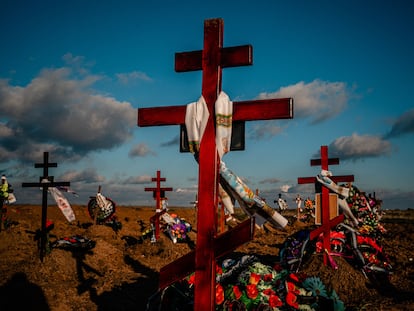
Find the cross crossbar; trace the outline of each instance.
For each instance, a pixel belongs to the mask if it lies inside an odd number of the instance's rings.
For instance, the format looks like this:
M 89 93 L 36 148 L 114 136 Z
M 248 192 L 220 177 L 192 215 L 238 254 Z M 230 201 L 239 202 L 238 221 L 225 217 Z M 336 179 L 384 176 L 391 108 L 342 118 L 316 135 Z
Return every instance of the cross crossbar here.
M 246 220 L 235 227 L 215 237 L 214 250 L 215 257 L 218 258 L 222 257 L 231 252 L 238 247 L 232 241 L 236 239 L 239 240 L 241 244 L 243 244 L 253 239 L 255 226 L 254 225 L 255 220 L 253 216 L 252 218 Z M 159 288 L 162 289 L 183 278 L 195 271 L 195 250 L 181 257 L 177 260 L 161 268 L 160 273 Z
M 284 119 L 289 119 L 293 118 L 293 98 L 281 98 L 279 99 L 249 100 L 245 101 L 233 102 L 233 121 L 248 121 L 261 120 Z M 186 106 L 169 106 L 150 108 L 139 108 L 138 113 L 138 126 L 142 127 L 155 126 L 180 125 L 185 123 L 185 118 Z M 252 108 L 254 104 L 255 109 Z

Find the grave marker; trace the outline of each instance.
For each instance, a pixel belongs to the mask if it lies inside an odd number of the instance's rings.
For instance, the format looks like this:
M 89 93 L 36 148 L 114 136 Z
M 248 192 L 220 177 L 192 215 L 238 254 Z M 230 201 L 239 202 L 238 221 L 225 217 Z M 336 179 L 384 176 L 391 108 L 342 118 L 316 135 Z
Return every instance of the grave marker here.
M 314 230 L 310 234 L 310 240 L 317 238 L 322 232 L 323 236 L 323 248 L 328 251 L 330 251 L 330 230 L 338 224 L 343 221 L 344 215 L 342 214 L 332 219 L 330 213 L 330 202 L 329 189 L 325 187 L 322 187 L 321 194 L 321 209 L 322 219 L 321 226 Z M 320 165 L 322 170 L 328 170 L 330 165 L 335 165 L 339 164 L 339 158 L 328 158 L 328 146 L 321 146 L 320 152 L 321 158 L 319 159 L 313 159 L 309 162 L 311 166 L 316 166 Z M 336 182 L 350 182 L 354 181 L 354 175 L 348 175 L 346 176 L 330 176 L 331 179 Z M 298 177 L 298 184 L 303 184 L 312 183 L 317 184 L 317 180 L 316 177 Z M 326 265 L 328 261 L 327 255 L 325 250 L 324 255 L 324 264 Z
M 175 58 L 175 71 L 180 72 L 202 70 L 202 95 L 206 102 L 210 115 L 200 144 L 199 161 L 198 199 L 197 220 L 197 239 L 195 253 L 195 290 L 194 309 L 199 311 L 206 310 L 215 310 L 215 280 L 216 258 L 223 254 L 216 251 L 221 237 L 217 237 L 217 223 L 216 219 L 218 203 L 219 161 L 215 140 L 215 121 L 214 104 L 221 90 L 222 68 L 248 65 L 252 65 L 252 45 L 223 48 L 223 19 L 209 19 L 204 22 L 204 49 L 199 51 L 176 53 Z M 293 117 L 293 102 L 292 98 L 233 102 L 233 121 L 267 120 L 276 119 L 287 119 Z M 181 125 L 185 123 L 186 106 L 167 106 L 169 107 L 143 108 L 138 109 L 138 126 Z M 225 235 L 229 237 L 222 247 L 233 249 L 251 239 L 252 227 L 246 236 L 240 225 Z M 160 272 L 160 284 L 163 285 L 163 276 L 174 274 L 176 269 L 180 267 L 179 260 L 169 265 Z M 192 255 L 186 255 L 183 259 L 192 260 Z M 176 280 L 180 279 L 175 275 Z
M 151 188 L 147 187 L 143 190 L 148 191 L 152 191 L 154 197 L 156 201 L 156 214 L 152 217 L 151 216 L 150 222 L 153 223 L 154 221 L 155 231 L 155 237 L 157 241 L 159 238 L 159 217 L 163 212 L 164 211 L 158 212 L 157 211 L 157 210 L 161 209 L 161 193 L 167 191 L 171 191 L 174 189 L 170 187 L 161 187 L 161 183 L 162 181 L 166 181 L 166 178 L 162 178 L 159 169 L 157 172 L 157 176 L 152 178 L 152 182 L 156 182 L 156 186 L 155 188 Z
M 51 187 L 66 186 L 70 186 L 70 182 L 54 182 L 54 177 L 49 175 L 48 167 L 57 167 L 57 163 L 49 163 L 49 153 L 44 151 L 43 163 L 37 163 L 33 166 L 36 168 L 43 168 L 43 176 L 40 177 L 38 183 L 34 182 L 22 183 L 22 187 L 38 187 L 42 188 L 42 220 L 41 224 L 40 245 L 39 247 L 40 259 L 42 262 L 46 252 L 47 234 L 46 230 L 47 212 L 47 205 L 48 207 L 47 198 L 48 188 Z M 45 179 L 48 182 L 44 182 Z

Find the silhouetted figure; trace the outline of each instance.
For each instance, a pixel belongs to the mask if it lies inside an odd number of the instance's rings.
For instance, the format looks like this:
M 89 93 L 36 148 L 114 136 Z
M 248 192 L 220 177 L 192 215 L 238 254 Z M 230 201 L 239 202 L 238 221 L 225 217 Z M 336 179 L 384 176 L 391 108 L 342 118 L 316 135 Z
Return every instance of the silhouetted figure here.
M 0 310 L 5 311 L 24 311 L 28 310 L 39 311 L 49 311 L 50 309 L 42 289 L 37 285 L 29 281 L 25 273 L 20 272 L 14 274 L 10 280 L 0 287 Z

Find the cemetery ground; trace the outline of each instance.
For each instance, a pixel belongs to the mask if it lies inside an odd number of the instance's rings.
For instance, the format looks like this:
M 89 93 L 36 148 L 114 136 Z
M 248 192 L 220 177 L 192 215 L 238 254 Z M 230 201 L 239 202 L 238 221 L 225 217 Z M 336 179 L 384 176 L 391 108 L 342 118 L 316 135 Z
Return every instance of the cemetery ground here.
M 162 267 L 184 255 L 193 249 L 196 241 L 196 212 L 194 208 L 171 207 L 169 212 L 174 213 L 191 223 L 194 230 L 190 232 L 188 242 L 174 244 L 168 236 L 162 234 L 156 243 L 151 243 L 149 238 L 140 242 L 141 231 L 149 226 L 149 219 L 155 210 L 151 207 L 118 207 L 116 212 L 117 220 L 121 222 L 122 228 L 117 232 L 107 225 L 94 225 L 89 217 L 85 206 L 73 206 L 77 220 L 70 225 L 56 206 L 52 205 L 48 206 L 48 219 L 53 221 L 54 227 L 50 235 L 50 241 L 76 235 L 86 237 L 96 242 L 96 246 L 88 251 L 53 248 L 41 262 L 39 256 L 34 232 L 41 226 L 41 206 L 11 205 L 8 209 L 8 216 L 12 225 L 5 231 L 0 232 L 0 310 L 145 310 L 148 298 L 157 291 L 159 271 Z M 336 270 L 323 265 L 323 257 L 316 254 L 306 261 L 301 271 L 311 276 L 319 276 L 326 286 L 335 289 L 348 310 L 414 310 L 414 210 L 409 209 L 400 211 L 387 211 L 382 221 L 387 232 L 382 242 L 394 268 L 389 286 L 375 287 L 366 280 L 362 273 L 350 265 L 342 257 L 334 257 L 340 269 Z M 296 210 L 291 209 L 283 213 L 289 220 L 288 226 L 282 230 L 256 230 L 254 239 L 235 250 L 233 254 L 254 254 L 270 265 L 277 263 L 280 248 L 288 236 L 313 224 L 296 221 L 295 216 Z M 237 209 L 239 218 L 243 217 L 242 212 Z

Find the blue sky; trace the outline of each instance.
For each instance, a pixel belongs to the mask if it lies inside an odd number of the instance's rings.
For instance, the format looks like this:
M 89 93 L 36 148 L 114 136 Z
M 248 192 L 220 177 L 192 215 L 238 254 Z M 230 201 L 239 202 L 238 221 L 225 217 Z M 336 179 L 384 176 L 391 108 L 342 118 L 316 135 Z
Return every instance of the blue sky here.
M 224 46 L 253 45 L 253 66 L 223 69 L 223 89 L 234 102 L 262 98 L 294 97 L 294 118 L 290 120 L 258 121 L 246 123 L 246 150 L 228 153 L 223 159 L 230 168 L 270 203 L 281 193 L 292 208 L 297 193 L 305 197 L 313 195 L 313 185 L 297 185 L 297 177 L 316 176 L 320 169 L 310 166 L 310 159 L 319 157 L 320 145 L 329 145 L 329 157 L 340 157 L 340 164 L 329 167 L 335 175 L 355 175 L 355 186 L 384 200 L 383 208 L 414 208 L 413 165 L 414 105 L 410 93 L 414 85 L 414 6 L 411 1 L 234 1 L 39 1 L 3 0 L 0 4 L 0 173 L 5 173 L 16 190 L 17 202 L 41 204 L 39 189 L 21 188 L 21 183 L 37 181 L 42 172 L 33 165 L 42 162 L 43 152 L 49 152 L 50 160 L 59 164 L 48 172 L 58 181 L 69 181 L 79 197 L 67 196 L 71 203 L 85 204 L 102 184 L 103 193 L 121 205 L 153 205 L 152 195 L 143 188 L 155 186 L 151 181 L 158 169 L 167 180 L 161 185 L 175 189 L 167 194 L 170 205 L 190 206 L 197 192 L 198 167 L 190 154 L 179 152 L 177 126 L 139 128 L 137 124 L 137 108 L 189 104 L 201 96 L 201 72 L 175 73 L 173 53 L 203 49 L 203 20 L 221 17 L 224 21 Z

